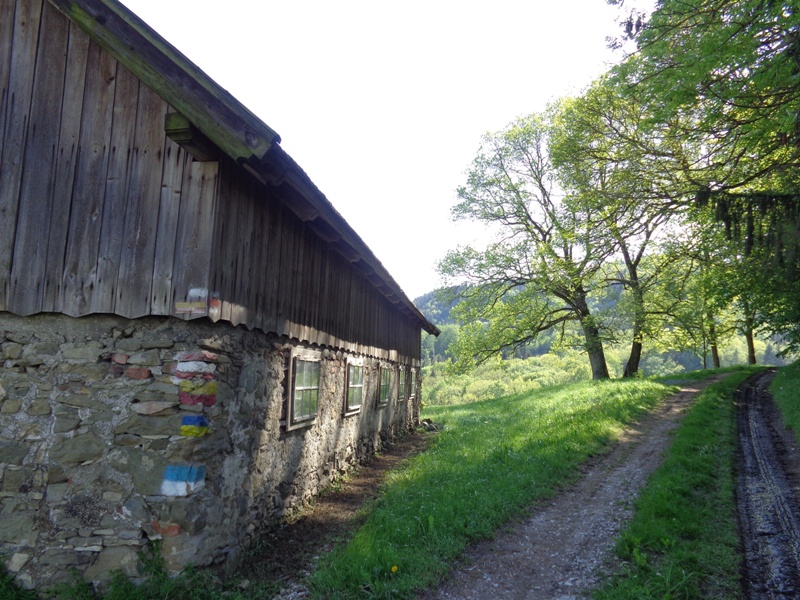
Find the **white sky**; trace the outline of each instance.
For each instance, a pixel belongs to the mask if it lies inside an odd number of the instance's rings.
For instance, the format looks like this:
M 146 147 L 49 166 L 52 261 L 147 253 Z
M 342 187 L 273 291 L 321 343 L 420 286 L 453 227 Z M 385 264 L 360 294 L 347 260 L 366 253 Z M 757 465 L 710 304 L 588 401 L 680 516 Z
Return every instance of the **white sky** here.
M 543 109 L 548 101 L 578 92 L 607 68 L 613 57 L 605 45 L 605 36 L 617 34 L 615 11 L 602 0 L 402 0 L 121 0 L 127 6 L 282 136 L 281 146 L 292 156 L 367 244 L 411 299 L 440 286 L 435 266 L 448 250 L 471 241 L 476 229 L 450 220 L 450 210 L 483 133 L 500 130 L 516 117 Z

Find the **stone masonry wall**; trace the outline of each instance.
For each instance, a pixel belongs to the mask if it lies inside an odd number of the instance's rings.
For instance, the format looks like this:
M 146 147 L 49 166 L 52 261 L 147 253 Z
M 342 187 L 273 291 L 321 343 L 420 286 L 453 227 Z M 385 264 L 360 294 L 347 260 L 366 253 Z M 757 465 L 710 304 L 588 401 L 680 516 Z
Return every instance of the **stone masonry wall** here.
M 90 581 L 103 582 L 112 569 L 120 569 L 134 579 L 140 575 L 139 553 L 151 540 L 160 540 L 167 566 L 175 572 L 188 564 L 233 566 L 258 530 L 314 496 L 329 483 L 413 424 L 419 402 L 393 400 L 383 408 L 369 401 L 378 381 L 378 362 L 365 359 L 365 401 L 359 414 L 342 416 L 347 356 L 341 352 L 321 349 L 320 414 L 312 426 L 287 432 L 281 425 L 285 352 L 296 346 L 285 340 L 219 323 L 161 318 L 131 320 L 110 316 L 75 318 L 59 315 L 20 317 L 0 312 L 0 557 L 21 586 L 43 589 L 70 577 L 73 566 Z

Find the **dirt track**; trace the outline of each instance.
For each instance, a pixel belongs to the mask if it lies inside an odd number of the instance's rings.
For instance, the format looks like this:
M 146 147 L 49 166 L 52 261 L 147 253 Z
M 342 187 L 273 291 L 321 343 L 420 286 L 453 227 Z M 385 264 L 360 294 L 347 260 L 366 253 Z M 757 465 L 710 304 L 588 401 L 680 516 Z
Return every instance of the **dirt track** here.
M 737 398 L 740 460 L 738 474 L 737 501 L 745 558 L 744 592 L 746 598 L 752 600 L 800 597 L 800 512 L 796 493 L 800 479 L 798 475 L 798 452 L 793 433 L 784 429 L 768 390 L 775 372 L 764 372 L 751 378 L 737 390 Z

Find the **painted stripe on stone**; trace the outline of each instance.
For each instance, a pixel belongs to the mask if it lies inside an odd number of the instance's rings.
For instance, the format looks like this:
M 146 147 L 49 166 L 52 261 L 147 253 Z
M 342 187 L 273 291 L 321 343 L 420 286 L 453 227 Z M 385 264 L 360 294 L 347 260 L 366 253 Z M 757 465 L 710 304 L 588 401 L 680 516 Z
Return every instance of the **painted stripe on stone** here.
M 210 429 L 210 423 L 204 416 L 200 415 L 192 415 L 182 417 L 181 430 L 181 435 L 189 437 L 201 437 L 207 434 Z
M 215 361 L 218 359 L 218 355 L 214 353 L 201 350 L 202 351 L 185 352 L 181 352 L 174 357 L 176 361 L 182 362 L 205 361 Z
M 201 404 L 208 407 L 212 406 L 216 403 L 217 395 L 217 382 L 202 380 L 198 382 L 184 380 L 180 382 L 180 386 L 179 399 L 181 404 L 190 405 L 196 405 Z
M 206 467 L 203 465 L 168 465 L 165 469 L 161 486 L 161 494 L 168 496 L 187 496 L 196 491 L 204 487 L 206 472 Z
M 189 372 L 194 373 L 214 373 L 217 367 L 216 364 L 197 361 L 190 361 L 186 362 L 179 362 L 176 366 L 176 372 L 181 373 L 185 373 Z

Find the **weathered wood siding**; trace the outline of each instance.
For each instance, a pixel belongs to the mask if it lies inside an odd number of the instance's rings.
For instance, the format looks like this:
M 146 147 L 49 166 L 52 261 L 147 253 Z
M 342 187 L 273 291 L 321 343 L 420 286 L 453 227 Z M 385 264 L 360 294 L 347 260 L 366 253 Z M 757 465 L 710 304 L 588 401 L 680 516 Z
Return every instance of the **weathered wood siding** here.
M 168 105 L 48 3 L 37 0 L 0 0 L 0 159 L 0 308 L 21 315 L 58 311 L 74 316 L 96 313 L 113 313 L 132 318 L 152 314 L 169 314 L 169 308 L 186 293 L 187 271 L 196 278 L 199 265 L 208 265 L 208 248 L 191 254 L 189 264 L 176 239 L 191 245 L 191 234 L 210 226 L 199 222 L 214 211 L 216 166 L 194 164 L 184 151 L 165 136 L 163 124 Z M 207 287 L 207 266 L 200 280 L 191 284 Z M 180 267 L 179 285 L 174 285 L 176 268 Z
M 131 318 L 171 314 L 185 318 L 208 316 L 310 342 L 392 360 L 417 363 L 420 355 L 420 323 L 394 306 L 365 276 L 282 204 L 274 188 L 261 184 L 232 161 L 196 162 L 164 134 L 164 117 L 172 108 L 46 0 L 0 0 L 0 310 L 22 315 L 56 311 L 73 316 L 108 313 Z
M 217 205 L 210 293 L 213 305 L 219 300 L 218 318 L 322 345 L 347 349 L 354 352 L 393 360 L 418 361 L 420 353 L 420 328 L 418 322 L 401 312 L 357 269 L 276 198 L 273 189 L 262 185 L 229 160 L 222 162 L 220 169 L 220 200 Z

